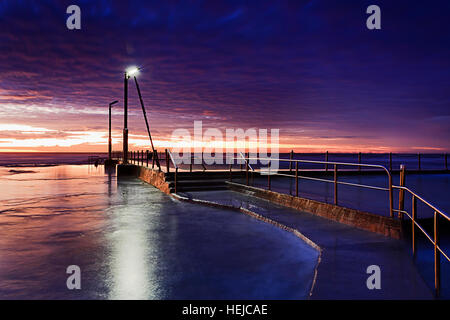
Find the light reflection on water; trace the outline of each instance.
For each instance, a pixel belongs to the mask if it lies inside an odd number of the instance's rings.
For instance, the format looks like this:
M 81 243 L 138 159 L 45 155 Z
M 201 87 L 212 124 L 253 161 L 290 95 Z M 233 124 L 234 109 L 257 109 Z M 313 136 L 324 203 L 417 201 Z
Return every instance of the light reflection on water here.
M 36 172 L 11 174 L 8 168 L 0 168 L 0 299 L 170 299 L 285 298 L 305 298 L 310 287 L 317 253 L 293 235 L 239 213 L 203 207 L 179 202 L 136 179 L 116 181 L 115 172 L 105 172 L 103 167 L 66 165 L 54 167 L 20 168 Z M 70 291 L 66 287 L 66 267 L 72 264 L 79 265 L 82 273 L 82 289 Z

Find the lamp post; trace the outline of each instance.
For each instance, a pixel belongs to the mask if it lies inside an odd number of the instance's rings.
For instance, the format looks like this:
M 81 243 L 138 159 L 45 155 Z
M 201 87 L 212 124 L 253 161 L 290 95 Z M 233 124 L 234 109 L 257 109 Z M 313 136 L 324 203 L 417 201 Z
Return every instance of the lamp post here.
M 114 104 L 118 103 L 117 99 L 116 101 L 111 102 L 109 105 L 109 130 L 108 147 L 108 159 L 111 160 L 112 146 L 111 128 L 111 109 Z
M 125 71 L 124 75 L 124 119 L 123 140 L 123 163 L 126 164 L 128 163 L 128 127 L 127 123 L 128 109 L 128 79 L 139 71 L 139 68 L 135 67 L 130 68 Z

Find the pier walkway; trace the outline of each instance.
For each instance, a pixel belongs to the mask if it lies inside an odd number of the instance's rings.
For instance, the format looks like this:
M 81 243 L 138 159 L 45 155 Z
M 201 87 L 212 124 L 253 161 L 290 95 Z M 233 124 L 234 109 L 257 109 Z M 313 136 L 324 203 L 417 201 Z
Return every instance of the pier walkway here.
M 280 206 L 259 198 L 229 190 L 218 190 L 214 191 L 183 192 L 179 195 L 191 198 L 209 201 L 238 208 L 244 208 L 280 223 L 286 226 L 297 230 L 321 248 L 320 262 L 318 265 L 316 282 L 312 291 L 311 299 L 432 299 L 433 295 L 419 274 L 406 248 L 404 241 L 392 239 L 381 235 L 361 230 L 319 217 L 311 214 Z M 366 272 L 369 265 L 378 265 L 381 270 L 381 290 L 368 290 L 366 283 L 369 276 Z
M 202 161 L 199 165 L 179 164 L 167 149 L 163 161 L 155 162 L 156 156 L 151 159 L 143 152 L 131 153 L 129 164 L 119 164 L 118 175 L 133 175 L 180 200 L 221 207 L 242 212 L 296 234 L 322 253 L 317 272 L 317 281 L 311 298 L 324 299 L 417 299 L 432 298 L 433 294 L 421 277 L 412 257 L 417 257 L 418 239 L 424 238 L 433 246 L 434 266 L 434 296 L 439 298 L 441 289 L 441 264 L 450 261 L 445 249 L 446 241 L 441 242 L 441 235 L 445 235 L 446 223 L 450 220 L 450 216 L 405 185 L 405 166 L 400 166 L 398 186 L 392 182 L 394 172 L 381 165 L 344 162 L 286 159 L 251 158 L 241 153 L 235 158 L 236 162 L 227 167 L 219 166 L 207 167 Z M 344 188 L 357 188 L 376 193 L 384 199 L 386 208 L 382 215 L 351 208 L 346 203 Z M 382 286 L 381 290 L 369 290 L 366 284 L 368 277 L 367 268 L 374 265 L 380 267 Z M 323 189 L 325 200 L 314 200 L 304 192 L 316 192 L 304 184 L 305 180 L 328 186 Z M 251 165 L 251 160 L 259 162 L 268 161 L 270 169 L 272 160 L 283 164 L 284 169 L 272 171 Z M 378 178 L 365 183 L 349 179 L 352 175 L 377 176 L 381 174 L 383 178 L 381 185 Z M 291 186 L 288 192 L 276 192 L 277 184 L 281 178 L 290 181 Z M 425 228 L 421 216 L 428 211 L 432 210 L 433 226 Z M 301 165 L 323 165 L 323 170 L 300 169 Z M 411 231 L 411 240 L 405 241 L 404 235 Z M 258 185 L 257 179 L 266 181 L 265 186 Z M 448 174 L 447 167 L 442 172 Z

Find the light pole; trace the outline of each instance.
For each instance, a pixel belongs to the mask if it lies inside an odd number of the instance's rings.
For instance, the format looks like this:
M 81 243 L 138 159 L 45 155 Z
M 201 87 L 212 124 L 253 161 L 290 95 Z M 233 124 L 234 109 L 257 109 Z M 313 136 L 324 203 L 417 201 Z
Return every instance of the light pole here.
M 111 128 L 111 109 L 114 104 L 118 103 L 117 99 L 116 101 L 110 103 L 109 106 L 109 131 L 108 148 L 108 158 L 111 162 L 112 145 Z
M 128 102 L 128 79 L 139 71 L 139 68 L 135 67 L 130 68 L 125 71 L 124 75 L 124 119 L 123 140 L 123 163 L 126 164 L 128 163 L 128 128 L 127 124 Z

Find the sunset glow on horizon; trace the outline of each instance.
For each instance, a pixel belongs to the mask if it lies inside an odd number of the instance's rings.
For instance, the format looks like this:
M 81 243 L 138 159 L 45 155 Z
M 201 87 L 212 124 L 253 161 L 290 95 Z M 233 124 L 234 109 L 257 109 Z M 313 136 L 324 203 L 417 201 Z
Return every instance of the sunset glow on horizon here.
M 0 132 L 9 132 L 25 138 L 6 138 L 0 137 L 0 152 L 107 152 L 108 131 L 62 131 L 25 125 L 11 124 L 0 124 Z M 363 140 L 357 144 L 354 138 L 351 144 L 346 144 L 345 139 L 318 139 L 304 138 L 300 136 L 282 140 L 275 146 L 283 153 L 292 151 L 307 153 L 316 153 L 327 151 L 337 153 L 346 153 L 363 152 L 367 153 L 412 152 L 440 153 L 447 151 L 443 148 L 422 146 L 406 149 L 384 146 L 365 145 Z M 275 147 L 269 142 L 250 145 L 247 139 L 238 144 L 227 145 L 226 139 L 219 141 L 204 140 L 199 143 L 203 149 L 224 150 L 237 150 L 241 148 L 248 150 L 252 148 L 266 148 L 271 151 Z M 154 145 L 157 149 L 190 148 L 194 151 L 195 140 L 188 143 L 175 139 L 170 135 L 153 138 Z M 129 144 L 131 150 L 151 150 L 148 137 L 144 131 L 139 134 L 129 134 Z M 120 151 L 122 147 L 122 130 L 116 130 L 112 132 L 113 150 Z

